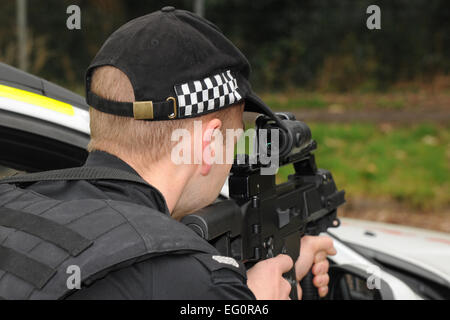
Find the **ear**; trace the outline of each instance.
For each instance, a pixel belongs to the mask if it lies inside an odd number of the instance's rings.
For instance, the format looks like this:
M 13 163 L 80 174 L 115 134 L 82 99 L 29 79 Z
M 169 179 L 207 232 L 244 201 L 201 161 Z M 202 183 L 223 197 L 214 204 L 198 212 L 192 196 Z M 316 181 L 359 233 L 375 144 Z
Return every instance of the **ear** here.
M 200 173 L 204 176 L 208 175 L 211 170 L 214 159 L 217 151 L 216 148 L 223 147 L 218 145 L 218 143 L 213 143 L 212 141 L 214 136 L 218 133 L 217 131 L 221 129 L 222 125 L 221 120 L 215 118 L 210 120 L 203 129 L 202 142 L 202 161 Z

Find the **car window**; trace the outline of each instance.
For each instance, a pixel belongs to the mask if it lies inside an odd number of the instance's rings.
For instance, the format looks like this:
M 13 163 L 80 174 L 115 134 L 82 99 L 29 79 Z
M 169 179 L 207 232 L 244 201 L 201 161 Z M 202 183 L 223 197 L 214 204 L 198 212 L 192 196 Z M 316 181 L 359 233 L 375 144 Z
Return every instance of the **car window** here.
M 87 150 L 63 141 L 37 134 L 33 132 L 24 130 L 30 128 L 24 126 L 23 129 L 11 128 L 0 125 L 0 166 L 18 171 L 31 172 L 38 172 L 75 167 L 83 165 L 88 154 Z M 5 175 L 14 173 L 14 172 L 2 170 L 5 171 Z

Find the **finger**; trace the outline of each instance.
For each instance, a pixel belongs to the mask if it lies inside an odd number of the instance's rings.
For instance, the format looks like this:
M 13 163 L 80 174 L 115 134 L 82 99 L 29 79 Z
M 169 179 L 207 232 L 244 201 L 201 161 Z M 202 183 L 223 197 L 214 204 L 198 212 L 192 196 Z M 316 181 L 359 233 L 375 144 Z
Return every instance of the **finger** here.
M 298 280 L 302 279 L 313 265 L 316 258 L 316 253 L 323 251 L 318 257 L 317 262 L 325 260 L 328 254 L 332 255 L 337 254 L 333 244 L 333 240 L 329 237 L 325 236 L 304 236 L 301 240 L 301 246 L 299 259 L 296 262 L 296 276 Z
M 273 257 L 273 262 L 276 263 L 282 273 L 285 273 L 292 269 L 292 268 L 294 264 L 292 259 L 290 256 L 283 254 L 279 254 L 279 255 L 274 258 Z
M 297 283 L 297 294 L 298 300 L 301 300 L 302 298 L 302 290 L 300 285 L 298 281 Z
M 283 279 L 282 284 L 283 295 L 282 296 L 286 297 L 289 301 L 290 299 L 290 293 L 292 289 L 290 282 L 285 279 Z
M 329 262 L 326 260 L 315 264 L 314 265 L 312 268 L 312 272 L 314 275 L 318 275 L 325 274 L 328 272 L 329 266 Z
M 329 281 L 329 275 L 327 274 L 323 274 L 314 277 L 313 282 L 314 286 L 317 288 L 323 287 L 328 285 Z
M 329 255 L 334 255 L 337 253 L 335 248 L 334 247 L 333 239 L 327 236 L 319 236 L 315 242 L 315 252 L 324 251 Z
M 310 236 L 304 236 L 301 240 L 301 246 L 300 253 L 299 257 L 296 262 L 296 272 L 297 280 L 301 280 L 306 274 L 309 270 L 313 264 L 315 255 L 314 247 L 314 238 L 316 237 Z
M 334 249 L 333 239 L 327 236 L 304 236 L 301 240 L 301 250 L 306 251 L 318 252 L 323 251 L 327 252 L 328 255 L 334 255 L 337 253 L 335 247 Z
M 316 253 L 314 257 L 314 263 L 317 263 L 315 264 L 322 262 L 322 261 L 326 261 L 328 255 L 326 251 L 320 251 Z
M 330 247 L 327 251 L 328 255 L 333 256 L 337 254 L 337 251 L 335 247 L 334 248 L 334 244 L 333 242 L 332 247 Z
M 321 298 L 325 297 L 328 293 L 328 286 L 324 286 L 319 288 L 318 289 L 318 293 Z

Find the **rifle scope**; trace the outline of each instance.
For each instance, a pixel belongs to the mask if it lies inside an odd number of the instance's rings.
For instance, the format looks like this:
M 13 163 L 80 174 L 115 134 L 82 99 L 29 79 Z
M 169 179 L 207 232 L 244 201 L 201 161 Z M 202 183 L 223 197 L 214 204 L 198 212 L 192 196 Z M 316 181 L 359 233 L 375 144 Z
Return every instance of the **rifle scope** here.
M 272 152 L 276 152 L 276 149 L 272 150 L 274 145 L 272 135 L 272 130 L 278 130 L 278 138 L 279 140 L 278 147 L 279 159 L 285 159 L 291 155 L 300 153 L 301 151 L 312 143 L 312 137 L 310 128 L 306 123 L 296 120 L 294 114 L 287 112 L 280 112 L 275 114 L 284 126 L 282 127 L 273 119 L 265 115 L 260 115 L 256 120 L 256 128 L 257 132 L 256 137 L 258 140 L 261 135 L 259 134 L 260 130 L 266 130 L 267 138 L 267 143 L 255 143 L 255 148 L 259 148 L 257 154 L 264 154 L 270 157 Z

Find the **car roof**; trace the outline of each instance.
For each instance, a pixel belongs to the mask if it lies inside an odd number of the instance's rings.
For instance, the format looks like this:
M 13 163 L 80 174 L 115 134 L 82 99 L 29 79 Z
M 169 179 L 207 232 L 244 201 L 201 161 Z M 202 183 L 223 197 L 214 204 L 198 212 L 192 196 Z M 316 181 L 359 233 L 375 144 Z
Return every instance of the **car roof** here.
M 43 79 L 25 72 L 3 63 L 0 63 L 0 84 L 6 85 L 43 95 L 75 106 L 87 111 L 89 108 L 85 101 L 84 97 L 62 87 Z

